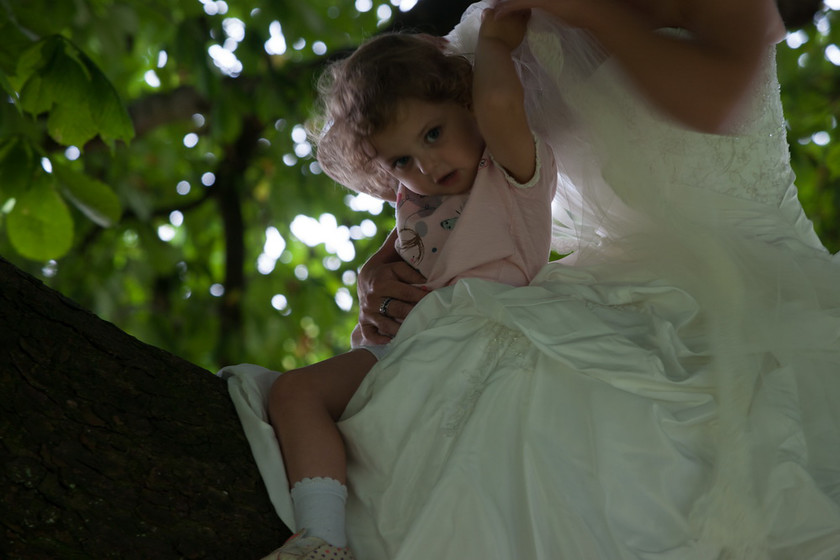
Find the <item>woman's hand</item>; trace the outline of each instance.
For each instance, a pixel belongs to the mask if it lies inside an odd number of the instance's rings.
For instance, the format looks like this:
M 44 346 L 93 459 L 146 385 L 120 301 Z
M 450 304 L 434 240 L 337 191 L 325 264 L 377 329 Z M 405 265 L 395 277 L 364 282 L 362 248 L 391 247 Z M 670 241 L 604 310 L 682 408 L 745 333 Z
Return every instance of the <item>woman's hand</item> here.
M 704 133 L 730 134 L 743 117 L 743 113 L 755 90 L 755 82 L 761 75 L 770 47 L 784 33 L 775 0 L 666 0 L 650 3 L 647 10 L 638 2 L 611 0 L 501 0 L 496 9 L 499 14 L 538 7 L 569 25 L 587 29 L 616 60 L 641 93 L 657 108 L 683 125 Z M 655 32 L 661 28 L 680 28 L 688 32 L 690 38 Z
M 354 346 L 362 345 L 385 344 L 397 333 L 402 322 L 417 302 L 429 292 L 415 285 L 424 283 L 425 278 L 397 255 L 393 244 L 397 233 L 393 232 L 379 251 L 367 261 L 360 270 L 357 279 L 357 291 L 359 299 L 359 324 L 353 333 L 352 340 Z

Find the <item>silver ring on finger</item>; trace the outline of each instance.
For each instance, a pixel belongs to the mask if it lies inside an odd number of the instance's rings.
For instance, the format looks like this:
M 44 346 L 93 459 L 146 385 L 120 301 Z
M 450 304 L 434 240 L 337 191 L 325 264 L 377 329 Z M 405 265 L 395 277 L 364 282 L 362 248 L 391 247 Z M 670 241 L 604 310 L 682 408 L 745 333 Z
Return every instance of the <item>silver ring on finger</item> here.
M 379 308 L 379 313 L 386 318 L 393 319 L 393 317 L 388 314 L 388 307 L 390 303 L 395 299 L 391 297 L 385 297 L 382 303 Z

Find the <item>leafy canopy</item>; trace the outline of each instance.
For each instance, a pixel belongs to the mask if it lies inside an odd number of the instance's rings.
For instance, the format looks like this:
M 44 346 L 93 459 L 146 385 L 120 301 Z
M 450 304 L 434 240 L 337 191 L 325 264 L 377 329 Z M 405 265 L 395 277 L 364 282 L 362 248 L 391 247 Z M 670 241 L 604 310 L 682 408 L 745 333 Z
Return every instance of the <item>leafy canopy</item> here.
M 6 0 L 0 8 L 0 83 L 6 102 L 0 104 L 0 253 L 82 304 L 142 339 L 212 369 L 227 362 L 250 361 L 285 370 L 346 350 L 354 318 L 355 271 L 394 225 L 390 210 L 376 201 L 351 194 L 325 177 L 313 160 L 304 125 L 312 112 L 314 81 L 328 58 L 355 46 L 413 3 L 396 0 L 244 0 L 229 3 L 219 0 Z M 834 142 L 839 97 L 840 27 L 835 12 L 829 9 L 813 24 L 794 33 L 779 48 L 779 65 L 794 162 L 802 199 L 827 245 L 840 250 L 839 192 L 840 144 Z M 443 0 L 423 0 L 424 7 L 442 4 Z

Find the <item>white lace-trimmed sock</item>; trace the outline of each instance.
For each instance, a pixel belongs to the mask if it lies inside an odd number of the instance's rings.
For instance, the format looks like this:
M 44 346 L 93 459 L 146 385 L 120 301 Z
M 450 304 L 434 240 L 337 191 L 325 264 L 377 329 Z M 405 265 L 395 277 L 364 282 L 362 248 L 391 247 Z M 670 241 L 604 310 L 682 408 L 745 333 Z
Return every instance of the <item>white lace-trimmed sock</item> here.
M 296 525 L 298 530 L 305 528 L 309 534 L 323 539 L 331 545 L 339 548 L 347 545 L 345 526 L 345 507 L 347 495 L 347 488 L 337 480 L 324 477 L 306 478 L 296 483 L 291 491 Z

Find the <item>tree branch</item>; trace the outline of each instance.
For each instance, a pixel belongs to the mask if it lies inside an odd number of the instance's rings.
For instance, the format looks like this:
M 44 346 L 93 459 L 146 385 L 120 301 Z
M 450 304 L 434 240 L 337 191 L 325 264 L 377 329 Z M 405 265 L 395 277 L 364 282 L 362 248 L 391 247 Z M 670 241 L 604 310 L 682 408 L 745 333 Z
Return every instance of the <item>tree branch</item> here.
M 0 339 L 4 340 L 0 360 L 0 488 L 5 507 L 0 508 L 0 557 L 10 560 L 45 558 L 185 558 L 204 559 L 259 558 L 277 546 L 289 533 L 274 515 L 223 381 L 176 356 L 144 344 L 88 312 L 0 258 Z

